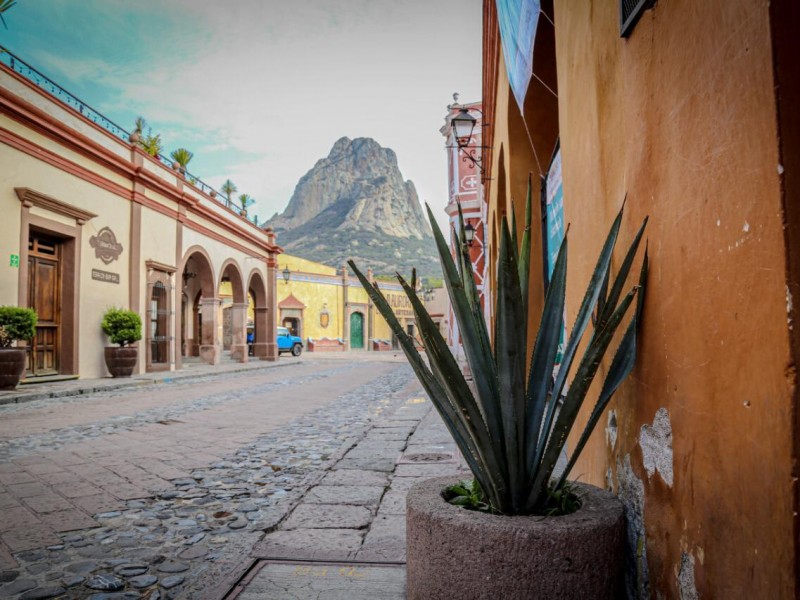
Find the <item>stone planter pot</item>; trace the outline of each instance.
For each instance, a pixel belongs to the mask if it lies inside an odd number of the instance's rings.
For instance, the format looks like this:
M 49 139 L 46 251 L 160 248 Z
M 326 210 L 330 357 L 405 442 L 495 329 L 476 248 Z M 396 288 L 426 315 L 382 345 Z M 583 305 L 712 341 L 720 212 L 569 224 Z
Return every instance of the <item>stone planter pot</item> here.
M 113 378 L 129 377 L 133 374 L 137 361 L 138 348 L 134 346 L 127 346 L 123 347 L 115 346 L 105 347 L 105 360 L 107 368 Z
M 583 499 L 583 506 L 573 514 L 557 517 L 510 517 L 484 514 L 447 504 L 440 493 L 446 486 L 457 482 L 458 478 L 450 476 L 427 480 L 413 486 L 407 495 L 407 591 L 409 600 L 437 599 L 456 597 L 497 600 L 557 598 L 561 600 L 574 599 L 612 600 L 620 597 L 625 535 L 623 505 L 611 494 L 596 487 L 578 483 L 576 489 Z
M 25 369 L 26 348 L 0 348 L 0 390 L 11 390 L 15 389 Z

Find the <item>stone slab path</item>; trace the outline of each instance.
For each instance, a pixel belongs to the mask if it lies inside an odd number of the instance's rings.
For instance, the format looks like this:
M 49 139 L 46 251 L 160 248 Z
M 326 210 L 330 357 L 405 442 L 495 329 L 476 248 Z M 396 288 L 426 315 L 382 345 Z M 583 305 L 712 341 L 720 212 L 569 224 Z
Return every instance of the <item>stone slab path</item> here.
M 306 360 L 281 369 L 259 369 L 79 396 L 0 406 L 0 598 L 201 598 L 225 596 L 250 563 L 279 554 L 290 556 L 328 556 L 346 547 L 348 560 L 403 561 L 402 503 L 409 483 L 435 466 L 411 461 L 413 446 L 448 454 L 440 431 L 415 439 L 418 419 L 430 411 L 406 363 L 364 360 L 356 363 Z

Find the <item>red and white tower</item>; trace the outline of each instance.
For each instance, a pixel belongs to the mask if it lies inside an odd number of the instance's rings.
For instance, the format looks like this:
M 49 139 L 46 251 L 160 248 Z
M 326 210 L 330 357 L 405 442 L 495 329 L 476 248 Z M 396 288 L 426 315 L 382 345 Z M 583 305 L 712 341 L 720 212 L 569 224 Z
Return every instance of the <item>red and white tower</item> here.
M 446 141 L 448 160 L 449 200 L 445 210 L 448 215 L 451 228 L 451 252 L 454 257 L 459 240 L 452 233 L 459 230 L 458 209 L 460 204 L 466 227 L 472 226 L 474 234 L 472 242 L 468 247 L 476 284 L 486 319 L 490 322 L 488 317 L 489 303 L 484 286 L 487 273 L 487 257 L 485 252 L 487 208 L 483 192 L 481 165 L 482 139 L 482 114 L 480 102 L 464 104 L 458 104 L 458 95 L 454 94 L 455 102 L 449 106 L 444 126 L 440 130 Z M 449 321 L 448 342 L 455 356 L 463 356 L 457 324 L 451 310 Z M 453 120 L 460 118 L 475 119 L 469 137 L 457 137 Z

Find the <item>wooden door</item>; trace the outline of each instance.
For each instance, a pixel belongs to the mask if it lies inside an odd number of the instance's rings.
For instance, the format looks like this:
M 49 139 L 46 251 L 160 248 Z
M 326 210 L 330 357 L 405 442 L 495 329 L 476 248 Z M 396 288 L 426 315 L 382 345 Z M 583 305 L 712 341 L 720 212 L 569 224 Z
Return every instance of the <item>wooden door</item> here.
M 28 305 L 37 312 L 38 320 L 35 337 L 28 346 L 27 369 L 27 376 L 40 376 L 57 374 L 59 370 L 59 350 L 61 315 L 61 276 L 60 272 L 61 244 L 58 240 L 34 233 L 29 237 L 28 260 Z

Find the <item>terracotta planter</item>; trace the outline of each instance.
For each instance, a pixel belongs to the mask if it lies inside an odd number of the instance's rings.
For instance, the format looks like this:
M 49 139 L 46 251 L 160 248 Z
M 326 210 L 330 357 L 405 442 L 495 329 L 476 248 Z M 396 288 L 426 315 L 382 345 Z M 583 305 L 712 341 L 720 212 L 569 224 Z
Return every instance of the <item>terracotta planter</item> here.
M 25 369 L 26 348 L 0 348 L 0 390 L 10 390 L 15 389 Z
M 110 347 L 105 347 L 105 360 L 107 368 L 113 378 L 125 377 L 129 377 L 133 374 L 137 361 L 138 348 L 134 346 L 118 347 L 120 346 L 112 346 Z
M 436 599 L 456 597 L 497 600 L 526 599 L 617 599 L 621 588 L 625 529 L 622 503 L 611 494 L 593 486 L 575 484 L 584 506 L 573 514 L 557 517 L 511 517 L 490 515 L 449 505 L 440 494 L 445 486 L 455 483 L 459 479 L 451 476 L 427 480 L 412 487 L 407 496 L 407 591 L 409 600 Z

